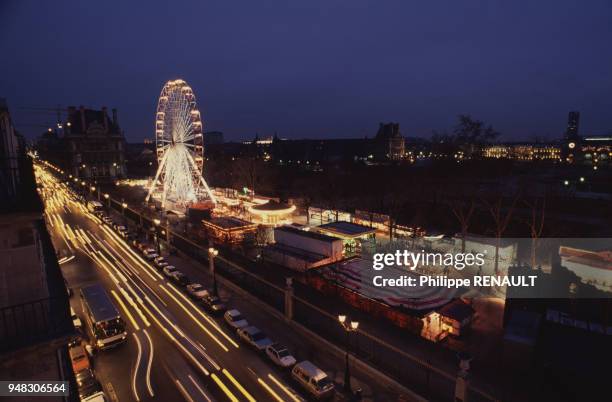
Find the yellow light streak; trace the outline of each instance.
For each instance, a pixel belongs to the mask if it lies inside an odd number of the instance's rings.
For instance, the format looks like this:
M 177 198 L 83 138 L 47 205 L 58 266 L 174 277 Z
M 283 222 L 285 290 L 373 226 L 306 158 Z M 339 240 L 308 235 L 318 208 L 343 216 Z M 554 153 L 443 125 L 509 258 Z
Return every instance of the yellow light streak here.
M 137 392 L 136 381 L 138 369 L 142 355 L 142 349 L 140 341 L 136 334 L 137 333 L 132 333 L 136 341 L 138 351 L 136 364 L 133 375 L 132 386 L 133 392 L 137 401 L 141 400 L 140 399 Z
M 224 369 L 222 371 L 227 378 L 237 387 L 240 391 L 250 402 L 254 402 L 256 401 L 236 379 L 230 374 L 228 370 Z
M 285 386 L 271 374 L 268 374 L 268 377 L 280 388 L 294 401 L 297 402 L 302 401 L 298 398 Z
M 212 402 L 211 400 L 202 388 L 189 373 L 188 377 L 194 385 L 207 400 L 207 401 Z
M 179 388 L 179 390 L 185 399 L 186 399 L 191 402 L 195 402 L 193 400 L 185 388 L 182 384 L 178 379 L 175 379 L 175 382 Z
M 260 378 L 257 379 L 257 381 L 265 388 L 268 393 L 278 401 L 280 402 L 284 402 L 284 401 L 268 384 Z
M 187 313 L 198 326 L 203 329 L 205 333 L 209 335 L 226 353 L 229 349 L 215 336 L 198 320 L 196 318 L 180 301 L 161 284 L 158 286 L 163 290 Z
M 217 376 L 214 372 L 211 376 L 211 377 L 215 382 L 232 402 L 239 402 L 239 400 L 223 383 Z
M 151 397 L 155 397 L 151 384 L 151 370 L 154 352 L 154 346 L 152 340 L 149 335 L 146 329 L 143 330 L 143 331 L 149 343 L 150 350 L 146 373 L 146 382 L 149 393 Z
M 205 314 L 189 299 L 172 284 L 168 283 L 169 287 L 173 289 L 178 295 L 195 309 L 198 313 L 201 316 L 212 326 L 227 340 L 235 347 L 239 349 L 239 345 L 220 328 L 217 323 L 212 320 Z
M 111 292 L 127 315 L 130 320 L 136 331 L 138 331 L 140 328 L 132 315 L 123 301 L 115 291 L 116 290 L 111 290 Z

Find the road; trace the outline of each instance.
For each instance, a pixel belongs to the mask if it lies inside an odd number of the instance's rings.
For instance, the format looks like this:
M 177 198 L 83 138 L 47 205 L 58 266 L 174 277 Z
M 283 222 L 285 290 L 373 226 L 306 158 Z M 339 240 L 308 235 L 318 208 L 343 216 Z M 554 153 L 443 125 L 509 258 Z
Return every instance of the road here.
M 180 289 L 170 282 L 120 238 L 109 226 L 105 225 L 72 196 L 70 190 L 47 171 L 37 166 L 36 171 L 45 205 L 45 215 L 54 244 L 60 255 L 63 274 L 75 294 L 71 299 L 71 304 L 82 318 L 82 309 L 78 295 L 78 288 L 94 283 L 100 283 L 106 288 L 125 319 L 129 334 L 127 342 L 112 350 L 99 352 L 94 357 L 95 371 L 110 399 L 114 401 L 139 401 L 154 400 L 171 401 L 183 399 L 196 401 L 223 400 L 239 401 L 276 400 L 299 401 L 305 397 L 292 387 L 288 374 L 271 366 L 257 353 L 238 341 L 233 333 L 223 326 L 220 319 L 209 316 Z

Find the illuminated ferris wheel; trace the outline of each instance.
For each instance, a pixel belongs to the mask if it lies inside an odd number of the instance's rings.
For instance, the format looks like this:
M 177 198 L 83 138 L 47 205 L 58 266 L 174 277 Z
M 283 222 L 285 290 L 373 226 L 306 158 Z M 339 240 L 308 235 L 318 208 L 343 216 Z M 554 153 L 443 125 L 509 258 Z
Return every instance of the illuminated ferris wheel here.
M 156 117 L 156 149 L 158 164 L 158 169 L 149 190 L 146 201 L 152 196 L 161 201 L 162 207 L 166 207 L 170 204 L 184 208 L 191 204 L 207 199 L 216 202 L 214 197 L 202 175 L 203 171 L 204 152 L 203 145 L 203 126 L 200 113 L 196 105 L 196 98 L 190 86 L 184 80 L 178 79 L 166 83 L 162 89 L 158 102 Z

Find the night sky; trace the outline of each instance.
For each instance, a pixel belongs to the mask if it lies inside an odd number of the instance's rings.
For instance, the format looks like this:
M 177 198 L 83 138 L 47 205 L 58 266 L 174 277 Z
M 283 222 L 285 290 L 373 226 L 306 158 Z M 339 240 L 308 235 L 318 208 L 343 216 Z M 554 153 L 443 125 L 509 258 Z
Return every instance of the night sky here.
M 43 129 L 29 125 L 55 121 L 53 116 L 17 109 L 26 106 L 47 107 L 77 105 L 118 107 L 120 123 L 130 142 L 153 136 L 154 111 L 160 89 L 167 79 L 183 78 L 194 88 L 207 130 L 223 130 L 227 141 L 274 134 L 287 138 L 360 137 L 374 135 L 380 121 L 399 121 L 402 135 L 428 137 L 432 130 L 451 130 L 458 114 L 467 113 L 492 124 L 509 140 L 562 135 L 569 110 L 581 110 L 581 134 L 603 134 L 612 132 L 612 0 L 552 1 L 534 0 L 492 1 L 333 0 L 129 1 L 60 1 L 0 0 L 0 97 L 7 98 L 17 127 L 31 138 Z

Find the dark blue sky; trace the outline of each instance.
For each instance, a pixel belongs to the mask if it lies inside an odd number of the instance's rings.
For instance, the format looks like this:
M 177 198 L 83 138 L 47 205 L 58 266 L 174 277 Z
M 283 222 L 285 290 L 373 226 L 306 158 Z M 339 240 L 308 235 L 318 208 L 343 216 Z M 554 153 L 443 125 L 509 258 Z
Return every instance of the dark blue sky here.
M 276 131 L 283 137 L 358 137 L 375 134 L 379 121 L 398 121 L 404 136 L 429 136 L 432 130 L 450 129 L 459 113 L 469 113 L 492 124 L 508 139 L 528 139 L 535 135 L 557 137 L 564 131 L 568 110 L 581 110 L 581 133 L 606 133 L 612 131 L 612 0 L 553 1 L 533 0 L 494 1 L 332 0 L 287 1 L 247 0 L 217 1 L 56 1 L 0 0 L 0 95 L 9 99 L 16 125 L 32 136 L 38 129 L 24 125 L 54 120 L 50 117 L 16 109 L 20 106 L 80 105 L 118 107 L 120 122 L 130 141 L 152 136 L 155 104 L 164 81 L 179 77 L 186 79 L 195 91 L 207 130 L 222 130 L 228 139 L 251 138 L 256 131 L 265 136 Z

